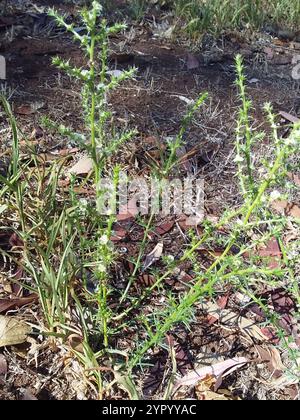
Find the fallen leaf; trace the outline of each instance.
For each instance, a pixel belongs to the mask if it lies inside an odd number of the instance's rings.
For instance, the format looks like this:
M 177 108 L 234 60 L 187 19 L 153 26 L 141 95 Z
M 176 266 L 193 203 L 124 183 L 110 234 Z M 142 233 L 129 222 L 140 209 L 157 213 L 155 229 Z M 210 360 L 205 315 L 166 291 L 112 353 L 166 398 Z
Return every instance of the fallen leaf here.
M 145 287 L 150 287 L 154 285 L 156 281 L 156 280 L 155 276 L 147 274 L 142 274 L 144 275 L 139 276 L 138 281 L 139 279 L 139 283 Z
M 255 348 L 259 355 L 260 361 L 265 362 L 267 362 L 268 369 L 275 378 L 279 378 L 283 373 L 286 369 L 282 362 L 280 354 L 278 350 L 273 346 L 269 346 L 265 348 L 261 346 L 255 346 Z
M 220 324 L 230 328 L 238 328 L 248 336 L 252 337 L 259 341 L 268 341 L 269 338 L 265 335 L 259 327 L 254 321 L 247 318 L 241 316 L 230 310 L 226 309 L 220 309 L 218 305 L 212 302 L 207 301 L 201 304 L 202 308 L 207 313 L 209 317 L 214 319 L 215 321 L 219 321 Z
M 45 102 L 41 101 L 37 101 L 29 104 L 26 104 L 15 107 L 14 111 L 18 114 L 23 115 L 29 115 L 33 114 L 38 110 L 44 107 L 45 106 Z
M 290 179 L 296 184 L 294 185 L 300 186 L 300 176 L 292 173 L 290 172 L 287 174 Z
M 300 122 L 300 119 L 299 118 L 288 113 L 284 111 L 279 111 L 279 115 L 281 116 L 288 121 L 293 123 L 297 123 Z
M 173 220 L 169 221 L 167 221 L 155 227 L 154 233 L 157 235 L 162 236 L 169 232 L 174 227 L 175 221 Z
M 229 294 L 225 294 L 227 295 L 222 296 L 217 299 L 217 304 L 221 309 L 225 309 L 228 303 L 229 298 Z
M 136 200 L 137 199 L 133 198 L 128 201 L 127 205 L 120 207 L 119 212 L 117 216 L 117 220 L 120 221 L 126 221 L 134 218 L 139 214 L 139 210 L 137 206 Z
M 123 71 L 116 69 L 115 70 L 107 71 L 107 74 L 116 78 L 117 78 L 121 77 L 124 73 Z
M 250 84 L 254 84 L 259 82 L 260 80 L 256 78 L 252 78 L 247 82 Z
M 38 298 L 39 297 L 35 294 L 31 294 L 30 296 L 24 297 L 3 298 L 0 298 L 0 313 L 4 313 L 10 310 L 17 308 L 19 308 L 25 305 L 35 302 Z
M 167 362 L 165 354 L 163 354 L 160 358 L 150 369 L 148 373 L 145 377 L 143 384 L 143 393 L 144 397 L 149 397 L 153 396 L 156 391 L 157 391 L 161 384 L 163 379 L 166 362 Z
M 211 375 L 207 375 L 203 380 L 199 381 L 199 382 L 195 387 L 195 393 L 198 400 L 207 400 L 211 401 L 216 400 L 226 400 L 226 401 L 235 399 L 237 398 L 232 397 L 228 391 L 228 396 L 220 393 L 215 392 L 216 379 L 215 377 Z
M 43 137 L 44 133 L 43 129 L 41 127 L 38 127 L 34 128 L 30 136 L 30 140 L 39 139 L 42 137 Z
M 288 292 L 283 289 L 275 291 L 271 292 L 271 298 L 272 302 L 275 312 L 281 315 L 279 322 L 280 327 L 284 329 L 287 333 L 287 334 L 291 335 L 293 330 L 293 314 L 298 310 L 293 299 Z
M 163 251 L 163 246 L 164 246 L 162 242 L 159 242 L 152 251 L 147 255 L 143 264 L 143 270 L 145 270 L 149 268 L 151 266 L 157 261 L 161 258 Z
M 274 309 L 277 313 L 282 314 L 288 313 L 290 314 L 296 311 L 298 309 L 297 308 L 294 301 L 287 291 L 283 289 L 271 293 L 271 298 Z
M 65 148 L 67 149 L 63 149 L 59 150 L 57 154 L 62 157 L 67 157 L 79 152 L 79 149 L 77 148 Z
M 6 205 L 0 205 L 0 215 L 7 210 L 8 206 Z
M 92 171 L 93 167 L 93 161 L 91 158 L 87 157 L 83 157 L 72 167 L 67 171 L 67 175 L 69 176 L 74 175 L 86 175 L 90 173 Z
M 203 219 L 204 218 L 195 216 L 196 217 L 191 217 L 184 215 L 183 215 L 178 219 L 178 223 L 180 227 L 183 231 L 189 231 L 192 229 L 196 229 L 197 234 L 200 236 L 203 232 L 203 231 L 199 225 L 202 221 L 203 223 Z
M 276 238 L 272 238 L 265 246 L 258 251 L 259 256 L 264 258 L 268 258 L 269 260 L 269 268 L 272 269 L 280 268 L 280 263 L 279 261 L 282 257 L 282 253 L 277 239 Z
M 117 242 L 122 241 L 126 238 L 127 234 L 127 230 L 121 227 L 115 227 L 113 230 L 112 235 L 110 239 L 113 242 Z
M 197 368 L 187 374 L 182 378 L 179 379 L 175 384 L 174 389 L 174 393 L 178 387 L 183 386 L 192 386 L 198 383 L 202 379 L 206 377 L 207 375 L 212 376 L 215 378 L 222 376 L 224 377 L 248 363 L 249 363 L 249 360 L 243 357 L 238 357 L 236 358 L 227 360 L 208 366 Z
M 27 335 L 31 333 L 31 327 L 22 320 L 16 317 L 9 317 L 0 315 L 0 347 L 15 345 L 24 343 L 27 339 Z
M 280 339 L 276 334 L 276 332 L 274 328 L 270 327 L 264 327 L 260 329 L 264 335 L 268 337 L 269 342 L 270 342 L 273 344 L 277 345 L 280 343 Z
M 297 219 L 300 219 L 300 208 L 295 204 L 287 202 L 289 201 L 283 200 L 276 200 L 272 202 L 272 208 L 276 211 L 287 216 L 289 216 L 293 217 Z
M 68 342 L 71 348 L 77 352 L 82 353 L 84 353 L 83 339 L 80 335 L 76 334 L 71 334 L 68 338 Z

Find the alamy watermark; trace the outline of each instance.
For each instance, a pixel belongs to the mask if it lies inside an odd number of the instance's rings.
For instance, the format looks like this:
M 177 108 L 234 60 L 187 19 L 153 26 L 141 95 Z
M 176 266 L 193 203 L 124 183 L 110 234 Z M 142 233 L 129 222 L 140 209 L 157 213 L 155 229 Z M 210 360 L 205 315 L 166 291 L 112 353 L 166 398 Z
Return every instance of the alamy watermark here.
M 5 80 L 6 78 L 6 61 L 4 56 L 0 55 L 0 80 Z
M 182 179 L 177 178 L 172 180 L 164 179 L 160 180 L 154 177 L 147 179 L 143 177 L 137 177 L 130 179 L 125 172 L 119 172 L 117 179 L 105 178 L 101 179 L 98 186 L 98 193 L 97 206 L 98 212 L 102 215 L 119 215 L 123 216 L 130 215 L 146 215 L 150 214 L 166 216 L 170 215 L 187 216 L 186 221 L 186 225 L 195 226 L 204 219 L 204 178 L 187 177 Z
M 296 55 L 294 55 L 292 62 L 292 63 L 294 66 L 292 72 L 292 76 L 294 80 L 300 80 L 300 54 Z

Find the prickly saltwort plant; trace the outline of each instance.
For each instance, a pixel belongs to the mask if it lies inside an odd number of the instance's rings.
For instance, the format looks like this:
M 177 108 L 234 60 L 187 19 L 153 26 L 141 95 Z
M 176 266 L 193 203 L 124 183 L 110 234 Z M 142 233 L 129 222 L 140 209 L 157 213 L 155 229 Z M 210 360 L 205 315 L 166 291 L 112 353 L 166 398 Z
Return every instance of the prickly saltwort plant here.
M 82 102 L 86 128 L 86 132 L 78 134 L 66 127 L 58 127 L 60 132 L 67 135 L 74 141 L 79 141 L 80 145 L 84 147 L 93 161 L 97 203 L 103 196 L 103 191 L 99 183 L 108 158 L 118 150 L 119 146 L 134 136 L 134 131 L 123 132 L 119 135 L 110 131 L 108 122 L 112 116 L 107 104 L 107 97 L 112 90 L 119 86 L 121 82 L 132 77 L 135 72 L 134 68 L 119 73 L 109 72 L 108 64 L 109 42 L 109 36 L 117 33 L 126 27 L 122 24 L 116 24 L 109 26 L 103 16 L 103 9 L 98 1 L 93 1 L 90 9 L 82 9 L 81 16 L 85 29 L 85 33 L 78 33 L 74 25 L 66 22 L 63 16 L 60 16 L 54 9 L 50 13 L 57 22 L 73 35 L 74 39 L 79 42 L 88 59 L 87 67 L 83 68 L 73 67 L 69 61 L 64 61 L 58 57 L 53 60 L 54 64 L 70 76 L 82 82 Z M 108 340 L 107 321 L 109 317 L 109 312 L 107 306 L 108 287 L 107 282 L 108 270 L 113 260 L 113 254 L 109 240 L 112 228 L 113 217 L 105 221 L 99 218 L 97 251 L 94 255 L 95 262 L 86 265 L 94 270 L 94 274 L 99 283 L 96 294 L 99 307 L 99 317 L 101 321 L 105 347 L 108 347 Z
M 194 264 L 195 279 L 194 283 L 185 294 L 178 299 L 175 306 L 173 296 L 169 300 L 170 304 L 166 304 L 166 311 L 160 315 L 158 323 L 154 313 L 152 324 L 153 328 L 149 329 L 149 320 L 147 320 L 147 340 L 137 346 L 137 350 L 127 365 L 131 369 L 139 363 L 151 347 L 161 343 L 167 332 L 177 323 L 186 322 L 191 319 L 190 310 L 197 304 L 213 294 L 217 285 L 229 282 L 248 296 L 263 309 L 264 313 L 268 314 L 268 319 L 278 330 L 280 336 L 282 331 L 278 322 L 278 316 L 269 312 L 264 302 L 255 296 L 255 287 L 261 282 L 274 287 L 279 279 L 289 275 L 290 283 L 289 289 L 298 303 L 299 301 L 299 289 L 291 274 L 291 268 L 288 264 L 285 268 L 271 268 L 261 262 L 260 258 L 255 257 L 255 249 L 265 244 L 274 236 L 278 238 L 283 231 L 286 221 L 283 217 L 270 216 L 269 206 L 272 199 L 273 189 L 282 179 L 287 174 L 285 170 L 289 157 L 298 151 L 300 140 L 300 125 L 295 125 L 288 139 L 280 138 L 271 106 L 267 104 L 265 109 L 272 128 L 273 152 L 273 159 L 265 166 L 261 177 L 254 176 L 255 171 L 252 162 L 254 153 L 253 148 L 257 141 L 262 138 L 260 134 L 251 130 L 249 113 L 251 106 L 246 95 L 242 58 L 238 56 L 236 60 L 237 80 L 241 102 L 238 124 L 236 143 L 236 152 L 237 174 L 239 178 L 243 202 L 237 210 L 225 212 L 219 223 L 215 227 L 208 226 L 200 239 L 192 242 L 190 247 L 185 251 L 179 262 L 192 261 L 195 251 L 212 240 L 220 228 L 225 227 L 230 232 L 224 240 L 224 250 L 207 269 L 200 269 Z M 162 275 L 156 277 L 156 282 L 150 289 L 152 290 L 160 286 L 165 279 L 172 274 L 174 268 L 170 266 Z M 241 237 L 248 240 L 240 243 Z M 232 253 L 234 247 L 239 249 Z M 248 253 L 248 259 L 243 258 Z M 147 290 L 142 297 L 147 296 Z M 259 232 L 255 237 L 254 232 Z

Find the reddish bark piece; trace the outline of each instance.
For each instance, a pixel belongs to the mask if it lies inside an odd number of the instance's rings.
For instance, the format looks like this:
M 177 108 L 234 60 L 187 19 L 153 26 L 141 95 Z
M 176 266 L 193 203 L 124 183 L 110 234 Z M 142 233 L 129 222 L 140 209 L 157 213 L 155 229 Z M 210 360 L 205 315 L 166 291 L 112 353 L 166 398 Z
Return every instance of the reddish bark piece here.
M 113 242 L 117 242 L 121 241 L 125 239 L 127 235 L 127 231 L 123 228 L 122 227 L 118 227 L 113 230 L 113 234 L 110 239 Z
M 268 336 L 269 342 L 272 342 L 273 344 L 277 344 L 281 341 L 280 340 L 277 336 L 275 332 L 272 328 L 268 327 L 264 327 L 260 329 L 262 330 L 261 331 L 267 338 Z
M 276 238 L 272 238 L 266 245 L 265 247 L 259 250 L 259 256 L 264 258 L 265 257 L 270 259 L 269 266 L 270 269 L 275 269 L 280 267 L 280 263 L 279 261 L 282 257 L 282 253 L 280 249 L 278 241 Z
M 5 313 L 10 310 L 18 308 L 34 302 L 37 301 L 38 297 L 36 294 L 32 294 L 27 297 L 18 297 L 10 298 L 12 299 L 6 298 L 0 299 L 0 313 Z
M 218 321 L 218 318 L 215 317 L 211 315 L 207 315 L 206 320 L 207 318 L 208 326 L 210 326 L 214 324 Z
M 164 223 L 163 223 L 155 228 L 154 233 L 160 236 L 162 236 L 169 232 L 174 226 L 175 222 L 173 219 L 172 221 L 168 221 Z
M 229 294 L 225 294 L 227 295 L 222 296 L 217 299 L 217 303 L 218 305 L 221 309 L 225 309 L 227 306 L 229 298 Z
M 139 276 L 139 283 L 146 287 L 150 287 L 154 285 L 156 280 L 154 276 L 152 275 L 146 274 L 142 274 L 144 275 Z
M 120 221 L 125 221 L 130 220 L 134 218 L 139 214 L 139 210 L 137 206 L 136 199 L 132 198 L 134 199 L 129 200 L 127 205 L 122 207 L 119 209 L 119 213 L 117 216 L 117 220 Z

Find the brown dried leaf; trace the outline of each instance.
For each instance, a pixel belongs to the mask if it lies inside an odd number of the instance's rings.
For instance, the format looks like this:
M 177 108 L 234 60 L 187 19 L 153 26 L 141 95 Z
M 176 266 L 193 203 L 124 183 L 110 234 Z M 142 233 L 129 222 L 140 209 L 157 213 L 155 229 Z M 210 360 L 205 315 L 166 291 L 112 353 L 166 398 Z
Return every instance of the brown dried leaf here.
M 275 200 L 272 204 L 272 208 L 276 211 L 287 216 L 290 216 L 295 218 L 300 219 L 300 208 L 295 204 L 287 202 L 289 201 L 283 200 Z
M 300 176 L 296 174 L 294 174 L 290 172 L 287 174 L 290 179 L 296 184 L 294 185 L 300 186 Z
M 296 123 L 300 122 L 300 119 L 299 118 L 288 113 L 284 111 L 279 111 L 279 115 L 280 115 L 285 119 L 290 122 L 295 123 Z
M 116 242 L 123 241 L 126 237 L 127 235 L 127 231 L 123 228 L 119 226 L 113 229 L 113 233 L 110 239 L 112 242 Z
M 133 198 L 129 200 L 126 206 L 122 207 L 119 209 L 119 213 L 117 216 L 117 220 L 120 221 L 126 221 L 134 218 L 139 214 L 139 210 L 137 206 L 136 200 L 137 199 Z
M 172 221 L 167 221 L 157 226 L 154 231 L 156 235 L 162 236 L 169 232 L 174 226 L 175 222 L 174 220 L 170 220 Z
M 139 276 L 139 283 L 145 287 L 150 287 L 154 285 L 156 281 L 156 278 L 152 275 L 146 274 L 142 274 L 144 275 Z
M 27 339 L 27 335 L 31 333 L 31 327 L 22 320 L 16 317 L 9 317 L 0 315 L 0 347 L 15 345 L 24 343 Z
M 33 114 L 38 110 L 44 107 L 45 106 L 45 102 L 41 101 L 37 101 L 29 104 L 25 104 L 15 107 L 15 109 L 14 109 L 17 114 L 24 115 L 29 115 Z
M 257 351 L 262 362 L 267 362 L 268 369 L 269 369 L 272 374 L 276 378 L 280 377 L 285 370 L 285 366 L 283 365 L 279 351 L 273 346 L 269 346 L 265 348 L 261 346 L 254 346 Z
M 72 167 L 67 171 L 67 175 L 70 176 L 73 174 L 74 175 L 86 175 L 90 173 L 92 171 L 93 167 L 93 161 L 91 158 L 87 157 L 83 157 Z
M 183 375 L 189 370 L 193 369 L 193 366 L 191 362 L 192 358 L 192 356 L 188 350 L 187 346 L 186 345 L 184 346 L 177 341 L 176 337 L 171 334 L 167 336 L 169 346 L 174 349 L 174 352 L 178 371 Z
M 161 258 L 163 252 L 163 248 L 164 246 L 162 242 L 159 242 L 155 247 L 146 257 L 143 266 L 143 270 L 145 270 L 151 266 L 157 261 Z
M 198 383 L 202 379 L 208 375 L 217 378 L 220 376 L 225 376 L 230 373 L 234 371 L 248 363 L 249 363 L 249 360 L 243 357 L 237 357 L 237 358 L 225 360 L 226 361 L 219 362 L 210 366 L 201 367 L 190 372 L 183 377 L 178 380 L 175 384 L 175 388 L 174 393 L 178 387 L 183 386 L 192 386 Z
M 280 268 L 280 264 L 279 260 L 282 258 L 282 253 L 280 249 L 278 241 L 276 238 L 272 238 L 264 247 L 260 249 L 258 253 L 260 257 L 265 257 L 269 259 L 269 268 L 272 269 Z
M 30 296 L 24 297 L 3 298 L 0 298 L 0 313 L 4 313 L 10 310 L 21 307 L 34 302 L 39 298 L 36 294 L 31 294 Z
M 241 316 L 230 310 L 226 309 L 220 309 L 218 305 L 212 302 L 207 301 L 201 305 L 203 310 L 207 313 L 209 317 L 215 320 L 214 322 L 218 320 L 220 324 L 230 328 L 240 328 L 249 338 L 249 336 L 259 341 L 268 341 L 269 338 L 263 333 L 260 327 L 256 325 L 254 321 L 247 318 Z
M 216 383 L 216 379 L 215 377 L 211 375 L 207 375 L 204 379 L 199 382 L 195 387 L 195 393 L 198 400 L 226 400 L 226 401 L 234 399 L 234 398 L 230 396 L 230 392 L 228 396 L 218 393 L 217 394 L 214 390 Z

